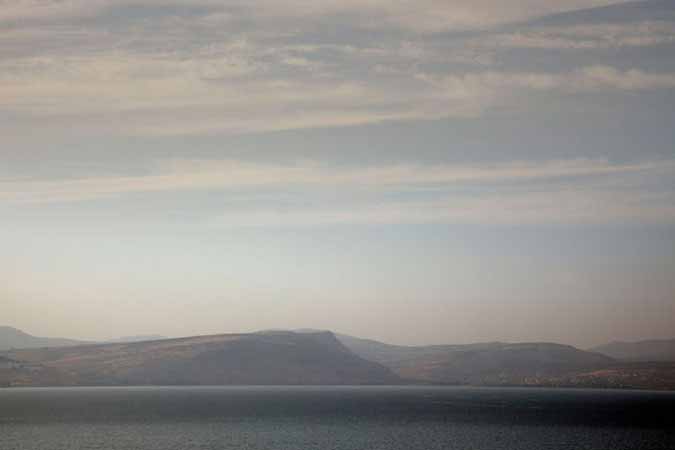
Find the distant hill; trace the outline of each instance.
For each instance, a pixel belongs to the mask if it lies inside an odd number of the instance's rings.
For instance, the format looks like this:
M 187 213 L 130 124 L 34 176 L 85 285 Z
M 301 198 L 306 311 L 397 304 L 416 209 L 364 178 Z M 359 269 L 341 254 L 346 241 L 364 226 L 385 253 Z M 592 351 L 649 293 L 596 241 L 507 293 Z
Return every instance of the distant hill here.
M 108 340 L 102 343 L 129 343 L 134 342 L 153 341 L 158 340 L 169 339 L 165 336 L 154 334 L 149 334 L 147 335 L 124 336 L 122 337 Z
M 332 333 L 306 333 L 279 332 L 260 334 L 229 334 L 129 343 L 89 345 L 73 347 L 17 350 L 5 352 L 4 356 L 19 362 L 23 367 L 4 374 L 4 384 L 19 385 L 233 385 L 243 384 L 274 385 L 305 384 L 309 385 L 388 384 L 400 383 L 400 379 L 384 366 L 358 357 L 338 341 Z
M 587 352 L 570 346 L 551 343 L 520 343 L 512 344 L 496 342 L 460 345 L 400 346 L 339 334 L 338 338 L 348 347 L 363 358 L 378 362 L 392 369 L 395 373 L 413 383 L 564 387 L 595 388 L 618 388 L 675 390 L 675 362 L 666 362 L 667 352 L 655 352 L 663 359 L 657 360 L 652 356 L 641 361 L 634 357 L 632 361 L 617 361 L 619 355 L 612 352 L 602 355 L 599 348 Z M 667 341 L 655 341 L 661 344 L 655 348 L 663 350 Z
M 481 346 L 473 345 L 452 349 L 444 353 L 439 353 L 412 360 L 400 361 L 396 366 L 396 372 L 406 377 L 436 382 L 468 384 L 537 384 L 544 383 L 553 378 L 580 371 L 607 367 L 614 362 L 611 358 L 598 354 L 583 351 L 570 346 L 550 343 L 517 343 L 513 344 L 495 343 Z
M 345 335 L 338 335 L 339 339 L 354 352 L 364 358 L 378 362 L 390 368 L 401 377 L 410 380 L 435 383 L 468 384 L 506 384 L 510 385 L 533 384 L 545 384 L 558 377 L 587 370 L 605 368 L 616 362 L 610 357 L 596 353 L 584 351 L 571 346 L 552 343 L 502 343 L 498 342 L 461 345 L 410 346 L 397 346 Z
M 646 341 L 635 343 L 613 343 L 589 351 L 554 343 L 512 343 L 494 342 L 458 345 L 401 346 L 347 335 L 309 329 L 291 331 L 270 330 L 246 334 L 227 334 L 170 339 L 155 335 L 125 337 L 114 343 L 86 343 L 72 340 L 36 338 L 11 328 L 7 336 L 21 336 L 21 346 L 34 347 L 0 352 L 0 385 L 192 385 L 259 384 L 436 384 L 637 388 L 646 389 L 675 389 L 675 360 L 672 355 L 675 341 Z
M 0 326 L 0 351 L 5 350 L 16 349 L 50 347 L 61 347 L 100 343 L 126 343 L 167 339 L 165 336 L 154 334 L 130 336 L 126 336 L 101 342 L 95 341 L 89 341 L 60 338 L 39 337 L 33 336 L 21 330 L 7 326 Z
M 59 347 L 86 344 L 86 341 L 80 341 L 71 339 L 39 337 L 33 336 L 15 328 L 7 326 L 0 326 L 0 350 L 28 348 L 53 347 Z
M 410 346 L 394 345 L 381 342 L 374 340 L 360 338 L 342 334 L 336 334 L 339 340 L 345 345 L 357 354 L 366 359 L 378 362 L 387 365 L 397 365 L 402 362 L 410 360 L 414 361 L 423 358 L 432 358 L 441 355 L 446 355 L 453 352 L 461 350 L 476 349 L 487 348 L 497 343 L 482 343 L 462 345 L 442 345 Z
M 622 361 L 651 361 L 658 362 L 675 361 L 675 338 L 668 340 L 648 340 L 633 342 L 624 342 L 618 341 L 593 348 L 592 350 Z

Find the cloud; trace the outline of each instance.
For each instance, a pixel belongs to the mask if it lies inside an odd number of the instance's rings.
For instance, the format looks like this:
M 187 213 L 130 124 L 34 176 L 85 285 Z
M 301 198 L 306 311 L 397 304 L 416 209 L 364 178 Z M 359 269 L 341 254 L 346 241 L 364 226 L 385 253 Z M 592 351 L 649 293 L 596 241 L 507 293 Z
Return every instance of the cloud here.
M 637 69 L 633 69 L 622 71 L 610 66 L 592 66 L 577 71 L 569 76 L 563 78 L 562 85 L 571 89 L 582 90 L 608 89 L 631 90 L 668 89 L 675 88 L 675 74 L 669 73 L 662 74 L 658 73 L 650 73 Z
M 388 202 L 339 208 L 273 208 L 236 210 L 225 213 L 205 224 L 211 227 L 311 227 L 331 225 L 458 224 L 521 225 L 544 224 L 586 224 L 635 223 L 646 224 L 675 223 L 674 194 L 655 203 L 650 196 L 633 193 L 621 196 L 582 189 L 577 189 L 570 191 L 540 191 L 516 195 L 510 194 L 484 194 L 471 199 L 451 194 L 439 200 L 412 203 Z
M 302 0 L 235 2 L 198 1 L 22 0 L 0 3 L 0 111 L 4 119 L 0 131 L 7 140 L 33 139 L 30 130 L 40 127 L 45 135 L 60 136 L 75 130 L 80 136 L 141 135 L 158 136 L 253 133 L 282 130 L 359 125 L 390 121 L 477 117 L 497 106 L 504 111 L 527 104 L 529 91 L 563 94 L 578 92 L 672 89 L 675 73 L 646 70 L 641 65 L 616 67 L 599 63 L 550 71 L 522 71 L 499 62 L 503 47 L 564 47 L 570 45 L 645 45 L 673 39 L 672 24 L 656 21 L 635 24 L 529 28 L 509 34 L 498 30 L 432 35 L 427 33 L 452 29 L 479 28 L 553 12 L 612 3 L 600 0 L 439 1 L 329 0 L 314 2 Z
M 323 76 L 312 69 L 305 73 L 282 76 L 271 71 L 272 62 L 260 62 L 248 52 L 256 52 L 254 46 L 234 42 L 223 46 L 226 56 L 203 54 L 189 60 L 177 60 L 170 57 L 148 57 L 116 55 L 62 59 L 36 58 L 0 63 L 0 96 L 3 110 L 22 116 L 28 121 L 43 120 L 45 129 L 63 127 L 58 119 L 85 123 L 90 132 L 109 132 L 146 135 L 170 135 L 216 133 L 249 133 L 276 130 L 355 125 L 395 120 L 419 120 L 447 117 L 475 117 L 507 97 L 518 98 L 518 91 L 555 91 L 561 94 L 612 90 L 623 91 L 675 88 L 675 73 L 652 73 L 637 69 L 622 70 L 600 65 L 585 67 L 567 73 L 491 71 L 468 72 L 463 74 L 431 73 L 407 73 L 358 79 L 329 73 Z M 16 131 L 6 129 L 8 136 Z
M 492 0 L 479 0 L 470 2 L 460 1 L 428 0 L 422 3 L 417 0 L 394 2 L 395 6 L 391 9 L 386 5 L 382 7 L 382 11 L 390 11 L 386 17 L 388 22 L 403 28 L 420 32 L 436 32 L 450 30 L 457 30 L 484 29 L 502 24 L 523 21 L 549 14 L 563 12 L 583 8 L 602 6 L 619 2 L 610 0 L 564 0 L 560 1 L 542 0 L 512 0 L 508 2 Z M 385 3 L 391 6 L 391 1 Z
M 567 73 L 507 72 L 496 72 L 490 71 L 457 75 L 436 76 L 422 73 L 417 77 L 443 90 L 445 95 L 451 98 L 473 97 L 477 98 L 484 97 L 488 98 L 505 89 L 520 89 L 537 91 L 558 90 L 570 92 L 587 92 L 607 90 L 616 90 L 625 91 L 675 88 L 675 73 L 650 73 L 638 69 L 620 70 L 612 66 L 596 65 L 581 68 Z
M 160 163 L 144 176 L 111 176 L 48 181 L 0 180 L 0 199 L 15 204 L 77 201 L 139 193 L 177 191 L 215 190 L 236 191 L 255 188 L 318 187 L 349 189 L 401 189 L 425 186 L 437 186 L 467 183 L 517 181 L 565 177 L 585 177 L 626 173 L 657 172 L 664 169 L 663 165 L 644 163 L 632 165 L 611 165 L 601 161 L 586 160 L 552 161 L 537 164 L 520 162 L 490 166 L 419 166 L 411 165 L 379 166 L 371 168 L 332 168 L 310 163 L 281 166 L 261 164 L 248 164 L 236 161 L 220 160 L 168 160 Z
M 549 49 L 579 50 L 617 48 L 626 47 L 643 47 L 675 43 L 675 26 L 672 22 L 656 21 L 631 22 L 619 24 L 591 24 L 563 26 L 527 27 L 518 31 L 507 33 L 497 33 L 475 40 L 472 44 L 487 48 L 526 48 Z
M 449 30 L 481 28 L 510 22 L 519 21 L 547 14 L 616 3 L 620 0 L 512 0 L 507 3 L 497 0 L 452 1 L 438 0 L 324 0 L 313 1 L 301 0 L 232 0 L 224 4 L 213 0 L 172 0 L 168 2 L 157 0 L 70 0 L 64 1 L 42 0 L 0 1 L 0 22 L 17 22 L 38 21 L 42 23 L 53 21 L 59 23 L 85 18 L 100 17 L 109 21 L 123 17 L 129 18 L 140 13 L 145 17 L 176 16 L 194 16 L 196 9 L 204 15 L 234 12 L 259 23 L 300 22 L 311 20 L 347 18 L 361 27 L 371 28 L 392 27 L 419 32 L 432 32 Z
M 436 166 L 407 165 L 377 166 L 366 168 L 331 167 L 310 163 L 287 165 L 252 164 L 234 161 L 168 160 L 159 163 L 145 175 L 100 177 L 57 180 L 8 180 L 0 182 L 0 202 L 22 208 L 55 203 L 103 200 L 142 194 L 219 192 L 221 198 L 229 198 L 230 207 L 216 218 L 209 219 L 206 226 L 297 226 L 339 224 L 430 223 L 529 223 L 544 222 L 561 223 L 630 221 L 647 222 L 675 221 L 674 192 L 646 188 L 650 179 L 675 176 L 675 166 L 671 163 L 643 163 L 628 165 L 613 165 L 603 161 L 585 160 L 550 161 L 538 163 L 519 162 L 477 166 L 446 165 Z M 273 205 L 264 200 L 266 192 L 274 197 Z M 209 206 L 210 215 L 219 209 Z

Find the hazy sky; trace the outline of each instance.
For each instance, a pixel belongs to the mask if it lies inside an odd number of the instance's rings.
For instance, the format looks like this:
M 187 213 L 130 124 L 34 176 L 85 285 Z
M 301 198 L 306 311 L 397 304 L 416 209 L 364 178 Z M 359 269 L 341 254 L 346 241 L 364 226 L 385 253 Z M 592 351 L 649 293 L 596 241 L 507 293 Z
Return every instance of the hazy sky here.
M 398 343 L 448 343 L 543 340 L 589 346 L 611 340 L 675 337 L 675 1 L 653 0 L 629 3 L 605 0 L 0 0 L 0 322 L 35 334 L 94 339 L 151 332 L 172 336 L 278 328 L 323 328 Z

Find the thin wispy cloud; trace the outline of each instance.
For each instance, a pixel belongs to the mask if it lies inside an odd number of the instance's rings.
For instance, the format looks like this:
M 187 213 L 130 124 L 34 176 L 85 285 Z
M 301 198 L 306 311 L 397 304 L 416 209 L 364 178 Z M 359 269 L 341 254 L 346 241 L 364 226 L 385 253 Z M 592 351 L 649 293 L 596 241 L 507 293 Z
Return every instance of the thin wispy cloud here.
M 490 194 L 480 195 L 470 199 L 462 196 L 449 195 L 439 200 L 420 202 L 384 202 L 346 207 L 324 208 L 291 207 L 230 209 L 219 217 L 206 223 L 207 228 L 220 227 L 312 227 L 328 225 L 402 225 L 441 224 L 506 225 L 565 225 L 650 224 L 671 224 L 675 222 L 674 193 L 666 197 L 631 193 L 622 196 L 580 188 L 567 191 L 537 191 L 518 195 Z
M 6 67 L 0 92 L 6 109 L 30 117 L 70 116 L 75 120 L 91 122 L 94 129 L 106 130 L 111 114 L 128 113 L 128 119 L 114 122 L 114 126 L 129 134 L 165 135 L 207 133 L 246 133 L 275 130 L 353 125 L 394 120 L 434 119 L 444 117 L 476 117 L 507 94 L 514 102 L 527 98 L 528 91 L 590 92 L 611 90 L 625 91 L 675 88 L 675 73 L 657 73 L 634 69 L 622 70 L 609 66 L 589 66 L 567 73 L 533 73 L 485 71 L 460 74 L 418 73 L 395 78 L 381 84 L 373 80 L 323 78 L 319 77 L 304 81 L 293 79 L 245 79 L 246 63 L 243 68 L 212 60 L 183 62 L 121 58 L 93 60 L 58 61 L 54 60 L 24 61 L 22 66 Z
M 674 208 L 670 202 L 675 199 L 675 191 L 654 191 L 646 181 L 675 175 L 675 166 L 669 163 L 645 163 L 630 165 L 612 165 L 602 161 L 581 160 L 499 164 L 487 167 L 457 166 L 387 166 L 367 168 L 335 168 L 306 164 L 283 166 L 245 164 L 235 161 L 172 160 L 159 164 L 153 173 L 142 176 L 106 177 L 51 181 L 10 180 L 0 183 L 0 200 L 19 206 L 112 199 L 137 194 L 203 192 L 218 192 L 224 197 L 249 198 L 249 193 L 290 193 L 292 199 L 300 192 L 310 191 L 319 197 L 311 201 L 283 201 L 274 205 L 239 202 L 224 215 L 231 226 L 287 226 L 384 223 L 395 224 L 439 222 L 464 223 L 527 223 L 546 222 L 563 223 L 624 221 L 669 222 L 675 220 Z M 433 193 L 403 201 L 391 199 L 410 193 Z M 501 192 L 485 191 L 485 186 L 492 186 Z M 638 184 L 638 188 L 625 184 L 627 180 Z M 482 190 L 475 192 L 475 186 L 483 186 Z M 659 200 L 644 203 L 649 198 Z
M 582 98 L 590 94 L 601 98 L 657 92 L 672 92 L 675 88 L 675 67 L 640 64 L 639 60 L 618 63 L 588 56 L 584 51 L 672 45 L 675 27 L 668 19 L 566 24 L 523 22 L 545 14 L 614 3 L 606 1 L 520 1 L 508 3 L 485 0 L 475 3 L 426 1 L 422 6 L 416 2 L 348 1 L 227 2 L 112 2 L 108 0 L 58 2 L 27 0 L 3 3 L 0 18 L 0 55 L 0 110 L 7 119 L 0 126 L 7 142 L 20 147 L 22 139 L 46 143 L 72 135 L 108 138 L 138 136 L 154 138 L 220 136 L 445 119 L 479 119 L 484 116 L 539 108 L 539 95 L 552 99 Z M 76 177 L 66 181 L 3 182 L 0 197 L 12 203 L 69 201 L 147 192 L 239 188 L 243 186 L 333 184 L 341 188 L 346 186 L 450 183 L 513 177 L 527 178 L 608 173 L 655 169 L 650 161 L 629 165 L 603 165 L 589 160 L 518 166 L 518 161 L 501 167 L 428 167 L 412 165 L 340 172 L 315 163 L 293 167 L 252 166 L 233 160 L 175 171 L 150 167 L 145 176 Z M 578 62 L 527 67 L 509 61 L 510 51 L 529 48 L 581 52 Z M 369 18 L 381 14 L 376 27 Z M 330 23 L 334 26 L 329 34 L 323 28 Z
M 526 181 L 567 177 L 583 177 L 631 173 L 638 173 L 646 176 L 675 170 L 670 163 L 643 163 L 631 165 L 611 165 L 601 161 L 574 160 L 570 161 L 553 161 L 537 164 L 521 162 L 495 165 L 490 167 L 464 166 L 417 166 L 403 165 L 366 168 L 345 168 L 327 167 L 314 164 L 300 164 L 285 166 L 246 163 L 229 161 L 171 160 L 159 164 L 148 175 L 136 176 L 114 176 L 46 181 L 20 180 L 0 180 L 0 198 L 17 203 L 75 201 L 133 193 L 220 189 L 238 191 L 242 189 L 266 187 L 276 189 L 295 186 L 339 188 L 345 190 L 367 188 L 383 190 L 483 182 L 504 182 Z
M 419 78 L 444 90 L 447 95 L 453 98 L 473 98 L 478 99 L 482 96 L 498 95 L 503 89 L 522 89 L 538 91 L 557 90 L 572 92 L 584 91 L 589 92 L 607 90 L 621 90 L 625 91 L 675 88 L 675 73 L 650 73 L 637 69 L 631 69 L 623 71 L 610 66 L 588 66 L 570 73 L 519 73 L 489 72 L 469 73 L 458 76 L 453 75 L 437 77 L 419 73 Z
M 520 1 L 438 2 L 330 1 L 234 2 L 115 2 L 107 0 L 57 2 L 24 0 L 2 4 L 0 19 L 0 109 L 14 120 L 0 129 L 8 137 L 24 134 L 30 123 L 57 135 L 72 126 L 87 134 L 140 135 L 182 135 L 250 133 L 280 130 L 346 126 L 404 120 L 424 120 L 448 117 L 478 117 L 496 103 L 501 108 L 528 103 L 528 93 L 513 96 L 504 104 L 504 89 L 555 90 L 562 96 L 574 91 L 673 89 L 675 70 L 617 66 L 599 61 L 551 70 L 524 71 L 499 61 L 505 48 L 589 49 L 670 44 L 675 36 L 672 22 L 664 20 L 568 26 L 520 25 L 505 34 L 498 26 L 551 13 L 614 3 L 602 0 Z M 453 30 L 471 30 L 452 35 Z
M 541 49 L 559 49 L 574 50 L 607 49 L 627 47 L 645 47 L 669 44 L 675 43 L 675 24 L 668 21 L 641 21 L 621 24 L 591 24 L 562 26 L 534 27 L 521 31 L 510 33 L 499 33 L 477 40 L 474 44 L 488 49 L 498 47 L 507 47 Z
M 205 16 L 217 19 L 227 19 L 238 13 L 258 21 L 305 20 L 342 15 L 360 24 L 369 24 L 373 28 L 372 18 L 379 17 L 381 26 L 395 26 L 421 32 L 474 28 L 527 19 L 553 13 L 616 3 L 621 0 L 515 0 L 508 3 L 492 0 L 478 0 L 469 4 L 461 1 L 450 2 L 434 0 L 413 1 L 409 0 L 388 1 L 380 0 L 324 0 L 313 2 L 302 0 L 255 0 L 251 1 L 231 0 L 225 3 L 209 0 L 188 1 L 184 0 L 173 0 L 169 3 L 155 0 L 132 1 L 90 0 L 71 0 L 64 2 L 32 0 L 1 2 L 0 21 L 10 22 L 31 20 L 59 23 L 116 14 L 124 19 L 124 13 L 135 13 L 147 16 Z

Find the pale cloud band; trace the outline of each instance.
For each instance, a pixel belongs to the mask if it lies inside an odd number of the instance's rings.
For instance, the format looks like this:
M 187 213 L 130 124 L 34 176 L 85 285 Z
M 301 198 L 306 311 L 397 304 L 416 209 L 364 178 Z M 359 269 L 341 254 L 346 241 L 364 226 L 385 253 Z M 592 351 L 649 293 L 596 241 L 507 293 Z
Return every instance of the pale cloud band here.
M 167 2 L 156 0 L 131 1 L 125 0 L 73 0 L 61 1 L 39 0 L 0 1 L 0 21 L 62 21 L 75 18 L 91 18 L 109 13 L 111 9 L 122 11 L 126 8 L 132 11 L 160 14 L 168 9 L 190 11 L 205 7 L 205 15 L 228 18 L 235 12 L 263 21 L 296 20 L 318 19 L 322 17 L 341 15 L 372 24 L 372 18 L 378 18 L 380 23 L 420 32 L 476 28 L 522 20 L 558 12 L 619 3 L 621 0 L 514 0 L 507 2 L 496 0 L 479 0 L 471 2 L 434 0 L 320 0 L 316 1 L 298 0 L 254 0 L 250 1 L 232 0 L 225 2 L 210 0 L 174 0 Z
M 0 131 L 4 140 L 0 155 L 20 152 L 36 144 L 45 149 L 71 135 L 97 144 L 131 136 L 149 139 L 209 137 L 350 126 L 389 122 L 462 119 L 478 121 L 492 113 L 507 115 L 514 111 L 534 115 L 543 104 L 574 103 L 577 110 L 613 99 L 668 97 L 675 89 L 675 66 L 657 55 L 671 54 L 675 38 L 674 22 L 655 13 L 639 20 L 557 23 L 526 22 L 546 14 L 613 3 L 600 0 L 436 1 L 280 1 L 227 2 L 71 0 L 67 2 L 26 0 L 0 3 L 0 113 Z M 231 222 L 307 222 L 514 221 L 566 221 L 619 220 L 672 221 L 672 193 L 664 182 L 655 189 L 648 180 L 672 174 L 672 162 L 642 161 L 636 149 L 630 163 L 606 163 L 612 157 L 562 160 L 547 155 L 544 148 L 536 163 L 453 165 L 412 164 L 390 165 L 375 163 L 372 168 L 340 169 L 315 161 L 277 165 L 246 163 L 217 155 L 210 161 L 165 161 L 140 176 L 93 176 L 81 173 L 66 181 L 45 177 L 32 180 L 0 181 L 0 201 L 18 208 L 86 201 L 112 201 L 141 194 L 220 192 L 232 196 L 234 192 L 304 190 L 306 196 L 331 190 L 363 195 L 365 204 L 344 202 L 327 208 L 317 204 L 284 212 L 232 210 Z M 508 189 L 500 196 L 458 194 L 452 190 L 483 182 L 497 191 L 501 184 L 519 184 L 523 189 Z M 391 198 L 414 191 L 428 192 L 412 202 L 402 202 Z M 558 183 L 565 177 L 583 178 L 579 186 Z M 555 214 L 556 205 L 568 205 Z
M 511 48 L 580 50 L 599 49 L 616 49 L 624 47 L 645 47 L 675 43 L 675 27 L 672 22 L 655 20 L 653 21 L 639 21 L 634 23 L 616 24 L 594 24 L 563 26 L 534 27 L 523 31 L 517 31 L 509 33 L 497 33 L 491 36 L 475 40 L 473 44 L 487 49 L 496 47 Z
M 671 163 L 643 163 L 628 165 L 613 165 L 603 161 L 579 160 L 500 164 L 488 166 L 417 166 L 403 165 L 366 168 L 333 168 L 307 164 L 284 166 L 249 164 L 233 161 L 170 160 L 157 165 L 154 171 L 144 176 L 107 177 L 46 181 L 15 180 L 0 182 L 0 201 L 24 208 L 52 203 L 106 200 L 137 194 L 215 191 L 226 197 L 248 199 L 251 193 L 269 192 L 282 199 L 284 191 L 293 198 L 293 192 L 314 192 L 318 197 L 311 201 L 279 202 L 274 205 L 238 202 L 219 218 L 209 220 L 206 226 L 299 226 L 332 224 L 433 223 L 438 222 L 461 223 L 595 223 L 618 222 L 669 223 L 675 221 L 675 191 L 648 188 L 650 180 L 675 176 L 675 166 Z M 406 193 L 422 193 L 421 197 L 406 201 L 391 199 Z M 474 193 L 465 191 L 475 185 L 491 186 L 495 189 Z
M 55 61 L 33 62 L 43 70 L 26 77 L 23 69 L 15 69 L 11 77 L 6 66 L 0 93 L 6 109 L 22 116 L 58 121 L 58 117 L 89 122 L 92 130 L 130 134 L 169 135 L 213 133 L 248 133 L 277 130 L 355 125 L 394 120 L 420 120 L 447 117 L 476 117 L 506 96 L 513 102 L 525 99 L 529 91 L 549 91 L 561 93 L 616 91 L 633 91 L 675 88 L 675 73 L 652 73 L 637 69 L 622 70 L 609 66 L 589 66 L 568 73 L 474 72 L 459 75 L 416 73 L 383 83 L 365 80 L 314 79 L 310 80 L 235 80 L 231 83 L 212 82 L 199 74 L 215 69 L 215 61 L 188 62 L 140 61 L 122 59 L 109 61 L 86 61 L 70 65 Z M 127 119 L 110 122 L 110 117 L 119 113 L 128 114 Z
M 562 96 L 577 92 L 630 91 L 675 88 L 675 73 L 671 70 L 618 66 L 595 61 L 555 70 L 529 70 L 498 63 L 505 49 L 520 48 L 563 49 L 589 49 L 673 44 L 675 37 L 673 23 L 665 20 L 561 26 L 523 25 L 507 32 L 497 26 L 556 12 L 615 3 L 603 0 L 446 2 L 437 0 L 384 2 L 379 0 L 306 2 L 301 0 L 240 2 L 186 1 L 115 2 L 108 0 L 54 2 L 35 0 L 0 3 L 0 68 L 0 110 L 8 119 L 0 129 L 7 139 L 19 140 L 35 127 L 58 137 L 75 127 L 81 135 L 190 135 L 254 133 L 281 130 L 358 125 L 397 120 L 478 117 L 494 105 L 523 107 L 528 101 L 529 91 L 551 91 Z M 464 34 L 447 34 L 448 30 L 475 30 Z M 334 35 L 324 35 L 322 28 L 335 29 Z

